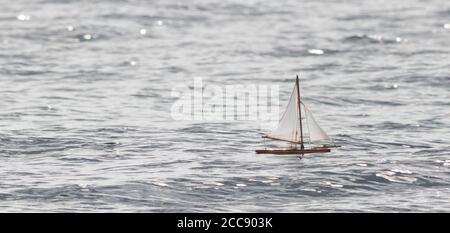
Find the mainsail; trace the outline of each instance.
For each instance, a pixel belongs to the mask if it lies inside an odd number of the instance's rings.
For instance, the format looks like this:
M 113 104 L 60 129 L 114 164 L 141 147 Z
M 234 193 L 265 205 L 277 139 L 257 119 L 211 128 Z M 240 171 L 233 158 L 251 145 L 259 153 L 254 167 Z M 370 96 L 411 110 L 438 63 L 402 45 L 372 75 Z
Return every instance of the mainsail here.
M 293 91 L 290 97 L 288 104 L 284 113 L 282 116 L 276 129 L 270 133 L 265 136 L 268 138 L 286 141 L 294 143 L 301 143 L 301 134 L 299 117 L 297 91 L 297 86 L 295 86 Z M 309 138 L 309 142 L 327 141 L 331 141 L 331 139 L 326 133 L 318 124 L 311 112 L 305 105 L 302 100 L 300 101 L 303 107 L 303 111 L 305 114 L 306 122 L 308 130 Z
M 284 113 L 282 116 L 276 129 L 266 136 L 269 138 L 297 143 L 301 142 L 300 141 L 300 130 L 298 112 L 297 91 L 297 87 L 295 86 L 293 91 L 290 97 L 288 104 Z

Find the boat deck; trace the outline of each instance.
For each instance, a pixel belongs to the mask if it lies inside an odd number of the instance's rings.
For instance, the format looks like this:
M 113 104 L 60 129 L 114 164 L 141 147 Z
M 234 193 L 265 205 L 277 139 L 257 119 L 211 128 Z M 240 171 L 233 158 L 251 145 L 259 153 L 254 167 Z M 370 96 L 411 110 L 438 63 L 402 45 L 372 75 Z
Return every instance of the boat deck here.
M 311 148 L 306 148 L 302 149 L 298 148 L 276 148 L 264 149 L 256 150 L 254 151 L 258 154 L 300 154 L 319 153 L 326 153 L 332 151 L 328 148 L 324 147 L 313 147 Z

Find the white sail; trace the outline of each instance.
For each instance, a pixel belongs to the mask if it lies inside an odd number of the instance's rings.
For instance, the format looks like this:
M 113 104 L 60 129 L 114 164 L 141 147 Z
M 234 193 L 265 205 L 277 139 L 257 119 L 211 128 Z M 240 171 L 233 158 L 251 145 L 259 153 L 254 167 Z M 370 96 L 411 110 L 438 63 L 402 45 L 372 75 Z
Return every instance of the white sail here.
M 308 128 L 310 141 L 312 142 L 323 141 L 331 141 L 331 139 L 326 133 L 318 124 L 316 120 L 314 118 L 311 112 L 305 105 L 302 100 L 302 104 L 304 108 L 304 112 L 306 113 L 306 120 Z
M 298 113 L 297 87 L 295 86 L 290 98 L 288 104 L 284 113 L 282 116 L 276 129 L 266 136 L 273 139 L 283 140 L 291 142 L 300 143 L 300 129 Z

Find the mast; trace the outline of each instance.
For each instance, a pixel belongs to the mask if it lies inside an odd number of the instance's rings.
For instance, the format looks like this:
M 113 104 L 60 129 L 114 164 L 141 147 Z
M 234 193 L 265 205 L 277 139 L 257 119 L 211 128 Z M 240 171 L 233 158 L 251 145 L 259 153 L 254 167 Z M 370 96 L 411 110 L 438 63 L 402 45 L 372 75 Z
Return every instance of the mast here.
M 305 149 L 304 148 L 303 136 L 302 125 L 301 108 L 300 95 L 299 78 L 297 74 L 296 80 L 297 94 L 298 111 L 299 113 L 300 132 L 300 137 L 301 149 Z

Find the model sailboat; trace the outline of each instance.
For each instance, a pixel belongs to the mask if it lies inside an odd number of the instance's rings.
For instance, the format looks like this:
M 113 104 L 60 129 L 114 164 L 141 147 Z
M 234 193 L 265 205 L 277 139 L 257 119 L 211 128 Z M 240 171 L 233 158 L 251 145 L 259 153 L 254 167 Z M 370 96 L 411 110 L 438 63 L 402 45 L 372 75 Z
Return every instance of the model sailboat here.
M 323 153 L 330 152 L 332 147 L 337 147 L 326 133 L 318 124 L 311 112 L 300 98 L 300 92 L 299 79 L 297 75 L 295 86 L 290 98 L 286 109 L 276 129 L 272 132 L 263 136 L 263 138 L 268 138 L 268 139 L 285 141 L 290 143 L 289 148 L 280 148 L 262 149 L 256 150 L 256 153 L 261 154 L 296 154 L 319 153 Z M 306 122 L 307 134 L 308 137 L 304 137 L 304 127 L 302 110 L 303 110 Z M 320 142 L 321 146 L 315 146 L 305 147 L 305 142 L 308 142 L 316 144 Z

